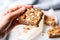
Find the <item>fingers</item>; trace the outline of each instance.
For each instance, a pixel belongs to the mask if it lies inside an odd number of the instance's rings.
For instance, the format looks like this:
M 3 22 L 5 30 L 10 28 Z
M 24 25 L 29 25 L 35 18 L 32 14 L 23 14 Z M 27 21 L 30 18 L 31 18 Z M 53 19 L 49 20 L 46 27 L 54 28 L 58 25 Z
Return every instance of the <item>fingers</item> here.
M 17 10 L 13 12 L 6 15 L 6 17 L 10 19 L 17 16 L 22 14 L 23 13 L 24 13 L 26 8 L 25 7 L 21 7 L 23 8 L 20 8 Z
M 3 13 L 3 15 L 5 15 L 9 13 L 13 12 L 22 7 L 31 8 L 34 6 L 30 5 L 15 5 L 17 6 L 10 7 L 10 8 L 5 10 Z
M 16 9 L 23 7 L 30 8 L 34 7 L 31 5 L 17 5 L 15 6 L 9 8 L 11 9 L 13 9 L 18 8 Z
M 34 6 L 28 5 L 16 5 L 18 6 L 11 7 L 11 8 L 6 10 L 3 15 L 7 17 L 5 18 L 12 18 L 17 16 L 23 13 L 24 13 L 26 8 L 32 8 Z
M 12 15 L 10 16 L 16 16 L 20 15 L 25 12 L 25 9 L 27 8 L 23 7 L 11 13 Z
M 23 6 L 27 8 L 32 8 L 34 6 L 30 5 L 21 5 L 22 8 Z M 18 6 L 19 6 L 19 5 L 18 4 Z
M 30 8 L 34 7 L 30 5 L 16 5 L 18 6 L 11 7 L 9 12 L 12 12 L 22 7 Z
M 18 6 L 14 6 L 12 7 L 11 7 L 7 9 L 4 11 L 3 10 L 3 15 L 5 15 L 9 13 L 13 12 L 18 9 Z

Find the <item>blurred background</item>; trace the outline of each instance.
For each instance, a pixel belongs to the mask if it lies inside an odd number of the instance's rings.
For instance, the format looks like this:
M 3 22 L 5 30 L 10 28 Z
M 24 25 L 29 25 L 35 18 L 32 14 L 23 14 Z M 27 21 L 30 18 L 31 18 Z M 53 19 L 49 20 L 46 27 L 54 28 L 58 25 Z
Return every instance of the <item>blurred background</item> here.
M 0 11 L 1 11 L 12 5 L 20 4 L 23 5 L 21 4 L 28 5 L 26 4 L 32 5 L 36 8 L 40 8 L 44 10 L 47 10 L 52 8 L 56 10 L 56 9 L 60 9 L 60 0 L 0 0 Z
M 0 0 L 0 13 L 4 10 L 11 6 L 18 5 L 18 4 L 21 5 L 28 5 L 26 4 L 31 5 L 33 5 L 34 8 L 39 8 L 46 11 L 50 9 L 53 9 L 55 12 L 55 14 L 57 17 L 60 25 L 60 20 L 59 22 L 60 18 L 60 0 Z

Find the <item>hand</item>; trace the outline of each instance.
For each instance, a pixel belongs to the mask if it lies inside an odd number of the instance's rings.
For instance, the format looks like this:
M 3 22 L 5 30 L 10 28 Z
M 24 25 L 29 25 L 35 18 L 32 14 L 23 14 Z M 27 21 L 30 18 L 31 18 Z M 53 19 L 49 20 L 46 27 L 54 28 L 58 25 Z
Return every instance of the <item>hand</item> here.
M 22 6 L 18 5 L 13 7 L 9 9 L 8 9 L 1 14 L 0 17 L 0 36 L 2 36 L 2 37 L 10 31 L 16 23 L 17 23 L 19 22 L 15 20 L 17 16 L 23 14 L 25 12 L 26 8 L 31 8 L 33 6 L 27 5 L 26 6 L 20 5 Z M 8 27 L 8 23 L 9 25 L 12 20 L 14 20 L 11 26 L 6 30 L 4 30 Z M 16 22 L 15 24 L 13 23 Z M 12 25 L 13 25 L 13 26 L 12 27 Z

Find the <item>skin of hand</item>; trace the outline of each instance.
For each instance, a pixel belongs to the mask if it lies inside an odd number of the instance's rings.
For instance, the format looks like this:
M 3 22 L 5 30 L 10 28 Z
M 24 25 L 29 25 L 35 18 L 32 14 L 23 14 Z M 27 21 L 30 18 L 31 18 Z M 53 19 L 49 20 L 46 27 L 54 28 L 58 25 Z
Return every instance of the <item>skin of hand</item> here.
M 24 5 L 17 5 L 17 6 L 12 7 L 3 12 L 2 14 L 0 14 L 0 35 L 1 37 L 4 37 L 5 35 L 8 34 L 9 31 L 11 31 L 11 29 L 13 29 L 15 25 L 19 24 L 19 22 L 17 20 L 15 20 L 17 17 L 18 16 L 22 14 L 25 12 L 26 8 L 32 8 L 32 6 L 31 5 L 26 5 L 24 6 Z M 7 27 L 9 23 L 12 21 L 12 23 L 11 26 L 9 27 L 8 28 Z M 5 30 L 7 28 L 7 30 Z M 12 21 L 13 20 L 13 21 Z

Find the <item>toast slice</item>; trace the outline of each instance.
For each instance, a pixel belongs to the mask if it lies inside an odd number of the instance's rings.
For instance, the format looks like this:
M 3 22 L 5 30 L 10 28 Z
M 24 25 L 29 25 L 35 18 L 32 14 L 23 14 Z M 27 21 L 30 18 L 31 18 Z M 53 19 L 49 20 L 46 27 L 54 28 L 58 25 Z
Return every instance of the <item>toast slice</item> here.
M 30 8 L 28 9 L 27 7 L 27 11 L 25 13 L 18 17 L 18 19 L 21 24 L 25 24 L 34 26 L 38 26 L 40 20 L 42 19 L 43 13 L 41 10 L 42 9 L 34 8 Z
M 50 16 L 45 15 L 44 18 L 44 23 L 47 25 L 51 26 L 55 26 L 56 24 L 55 18 L 54 18 Z
M 56 26 L 50 29 L 49 30 L 48 32 L 49 38 L 53 38 L 60 37 L 60 26 Z

